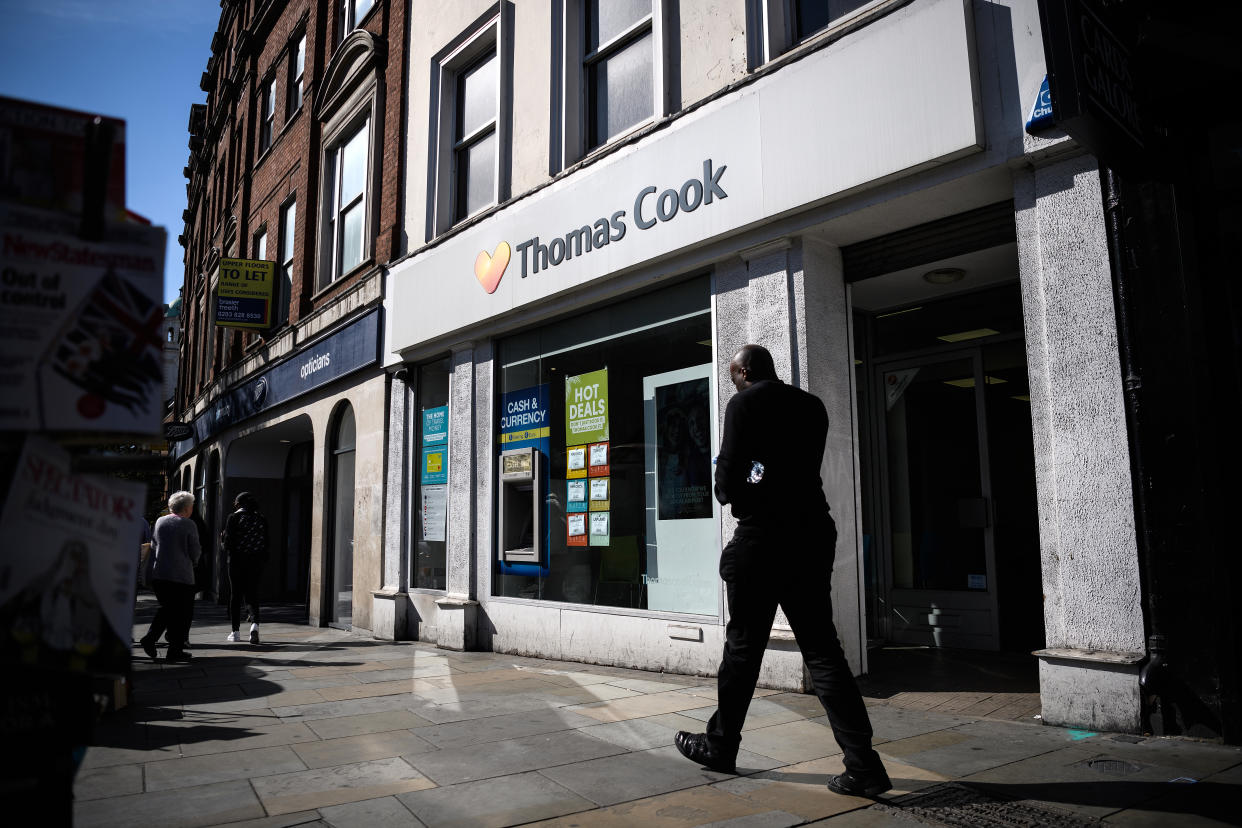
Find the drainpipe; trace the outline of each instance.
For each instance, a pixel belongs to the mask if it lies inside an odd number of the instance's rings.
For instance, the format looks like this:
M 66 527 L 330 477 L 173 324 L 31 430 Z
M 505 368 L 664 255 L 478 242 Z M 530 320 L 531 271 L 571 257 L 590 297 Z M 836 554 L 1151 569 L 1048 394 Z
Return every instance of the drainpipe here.
M 1140 686 L 1145 698 L 1143 709 L 1144 725 L 1148 724 L 1153 710 L 1164 708 L 1159 699 L 1168 692 L 1167 679 L 1169 666 L 1166 658 L 1167 640 L 1161 629 L 1161 604 L 1151 531 L 1152 522 L 1147 495 L 1147 477 L 1142 444 L 1142 381 L 1131 318 L 1134 303 L 1133 286 L 1127 275 L 1124 256 L 1128 252 L 1123 240 L 1123 221 L 1119 179 L 1111 167 L 1101 166 L 1101 186 L 1104 209 L 1105 227 L 1113 289 L 1132 475 L 1132 483 L 1143 599 L 1143 612 L 1147 635 L 1148 660 L 1140 670 Z

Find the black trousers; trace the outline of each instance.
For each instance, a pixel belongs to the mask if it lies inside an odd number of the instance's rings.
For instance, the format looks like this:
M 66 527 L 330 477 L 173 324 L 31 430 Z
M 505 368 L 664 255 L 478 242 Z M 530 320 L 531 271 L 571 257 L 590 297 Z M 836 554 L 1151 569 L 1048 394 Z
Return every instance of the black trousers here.
M 187 641 L 193 614 L 194 597 L 197 588 L 192 584 L 185 584 L 157 579 L 151 583 L 160 605 L 144 640 L 148 640 L 154 643 L 166 631 L 170 654 L 180 653 L 184 649 L 183 645 Z
M 234 631 L 239 630 L 241 617 L 241 606 L 244 595 L 254 624 L 260 623 L 260 616 L 258 586 L 265 562 L 263 558 L 245 558 L 239 555 L 230 555 L 229 564 L 230 590 L 229 607 L 231 624 Z
M 723 657 L 718 674 L 718 709 L 707 724 L 707 735 L 714 749 L 728 756 L 735 755 L 741 742 L 741 734 L 778 605 L 784 610 L 811 676 L 815 692 L 825 710 L 847 770 L 863 774 L 881 769 L 882 761 L 871 745 L 873 733 L 868 713 L 841 646 L 832 619 L 830 581 L 836 532 L 829 517 L 827 536 L 736 535 L 721 554 L 721 575 L 726 584 L 729 613 Z

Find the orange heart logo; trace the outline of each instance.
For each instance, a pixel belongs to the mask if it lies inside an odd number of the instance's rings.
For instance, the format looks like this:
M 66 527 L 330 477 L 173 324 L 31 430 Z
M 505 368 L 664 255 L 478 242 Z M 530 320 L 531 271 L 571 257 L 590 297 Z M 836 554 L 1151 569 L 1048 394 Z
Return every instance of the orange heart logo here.
M 511 248 L 507 242 L 501 241 L 491 256 L 485 251 L 480 251 L 476 259 L 474 268 L 476 277 L 481 285 L 488 294 L 492 294 L 497 288 L 510 260 L 511 254 Z

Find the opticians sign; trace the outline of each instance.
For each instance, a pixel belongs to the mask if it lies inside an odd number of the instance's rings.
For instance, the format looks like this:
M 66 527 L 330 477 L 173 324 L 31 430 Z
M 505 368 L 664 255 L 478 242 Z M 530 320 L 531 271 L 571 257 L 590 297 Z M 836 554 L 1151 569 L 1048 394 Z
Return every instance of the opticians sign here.
M 490 255 L 486 250 L 477 253 L 474 268 L 476 278 L 488 295 L 495 292 L 515 252 L 520 260 L 520 278 L 556 267 L 562 263 L 625 240 L 630 220 L 639 231 L 655 227 L 658 223 L 671 222 L 680 214 L 689 213 L 729 196 L 721 184 L 727 165 L 716 166 L 712 158 L 702 161 L 702 175 L 689 177 L 678 187 L 670 187 L 660 191 L 656 185 L 645 186 L 634 197 L 630 211 L 620 209 L 550 239 L 546 243 L 537 235 L 511 247 L 507 241 L 501 241 Z

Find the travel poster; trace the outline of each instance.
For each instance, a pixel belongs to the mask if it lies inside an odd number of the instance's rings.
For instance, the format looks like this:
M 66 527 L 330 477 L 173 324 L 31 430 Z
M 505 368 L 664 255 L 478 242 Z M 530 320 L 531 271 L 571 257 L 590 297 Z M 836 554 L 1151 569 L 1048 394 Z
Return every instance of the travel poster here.
M 609 442 L 593 443 L 588 446 L 588 477 L 604 477 L 609 476 Z
M 448 489 L 447 485 L 427 485 L 421 487 L 421 512 L 423 535 L 421 540 L 430 541 L 446 541 L 447 493 Z
M 610 511 L 610 478 L 592 478 L 589 482 L 589 512 Z
M 608 441 L 609 435 L 608 387 L 608 373 L 605 369 L 565 378 L 566 420 L 566 444 L 571 445 Z
M 566 474 L 567 479 L 578 479 L 587 477 L 586 460 L 586 447 L 581 445 L 577 446 L 571 446 L 567 447 Z
M 610 512 L 589 512 L 589 531 L 590 535 L 589 546 L 610 546 Z
M 586 521 L 587 515 L 583 513 L 570 513 L 566 515 L 567 537 L 567 545 L 572 547 L 577 546 L 588 546 L 587 533 L 587 525 Z
M 422 440 L 424 445 L 431 444 L 446 443 L 448 435 L 448 405 L 423 409 L 422 424 Z
M 567 480 L 567 494 L 565 510 L 568 512 L 583 512 L 587 511 L 587 482 L 585 479 Z
M 713 513 L 710 439 L 709 384 L 707 377 L 656 387 L 656 461 L 659 520 L 711 518 Z
M 448 484 L 448 447 L 444 444 L 434 444 L 432 445 L 423 445 L 421 453 L 420 484 L 426 486 Z

